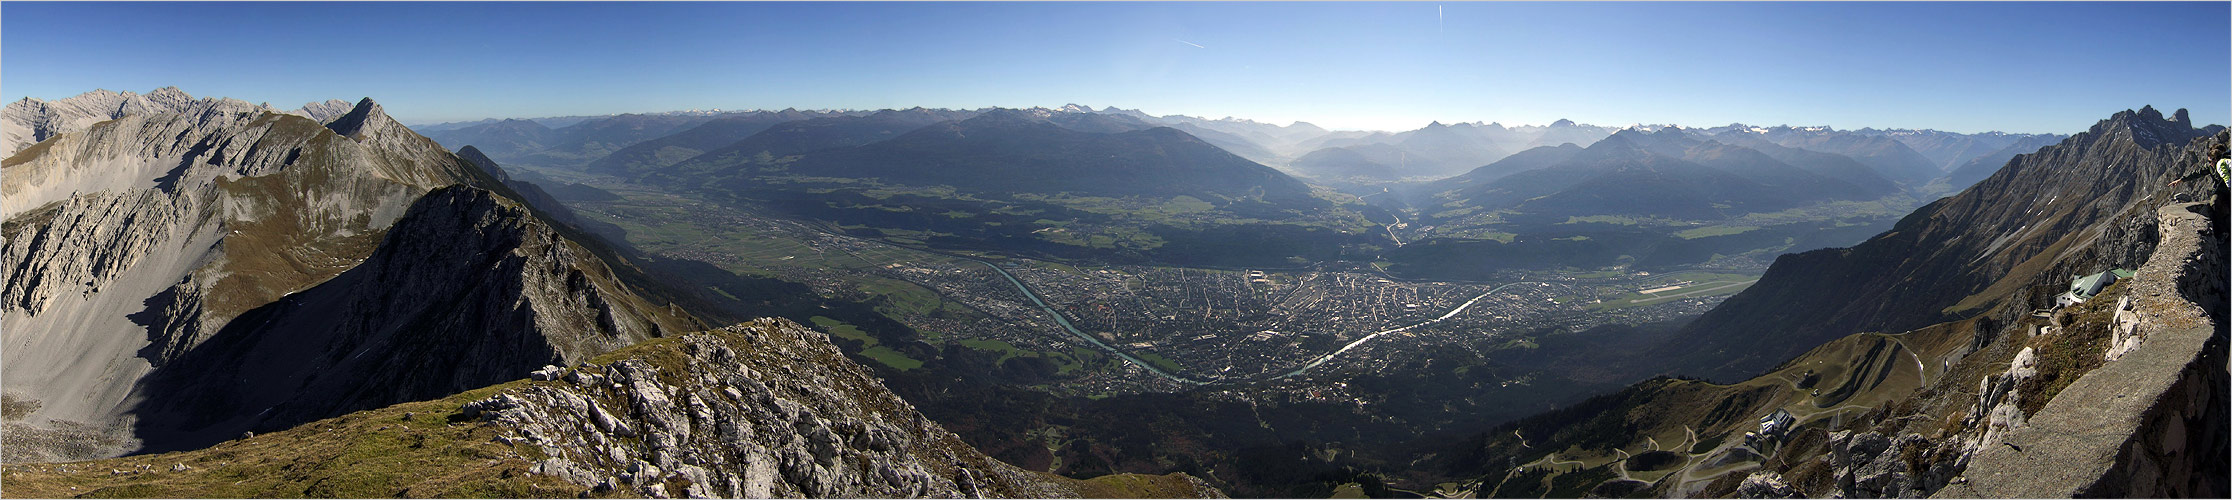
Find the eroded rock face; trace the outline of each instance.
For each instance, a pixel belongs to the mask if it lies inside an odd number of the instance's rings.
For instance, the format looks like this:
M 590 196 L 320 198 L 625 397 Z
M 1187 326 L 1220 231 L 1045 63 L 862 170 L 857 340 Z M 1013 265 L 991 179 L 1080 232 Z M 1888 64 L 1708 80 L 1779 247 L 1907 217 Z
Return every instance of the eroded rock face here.
M 2222 397 L 2227 393 L 2225 322 L 2225 192 L 2220 184 L 2213 199 L 2205 203 L 2178 203 L 2160 208 L 2162 242 L 2129 286 L 2130 303 L 2116 306 L 2113 359 L 2072 383 L 2027 422 L 1980 448 L 1961 485 L 1940 492 L 1949 497 L 2221 497 L 2232 491 L 2228 484 L 2228 421 L 2232 421 Z
M 145 94 L 99 90 L 53 101 L 25 97 L 0 109 L 0 156 L 11 156 L 34 144 L 65 133 L 82 131 L 99 122 L 128 116 L 184 112 L 195 106 L 223 100 L 211 98 L 196 99 L 175 87 L 164 87 Z M 323 123 L 348 112 L 353 108 L 349 102 L 336 99 L 323 102 L 309 103 L 298 109 L 284 112 L 301 116 Z M 281 111 L 267 106 L 257 106 L 260 110 Z
M 2065 276 L 2137 259 L 2136 276 L 2121 283 L 2115 299 L 2034 315 L 2032 306 L 2041 296 L 2018 289 L 2004 308 L 2023 320 L 1979 319 L 1978 333 L 1936 386 L 1884 406 L 1835 432 L 1808 455 L 1778 457 L 1791 466 L 1769 471 L 1788 476 L 1804 496 L 1858 498 L 1948 497 L 1953 498 L 2053 498 L 2079 496 L 2172 497 L 2222 497 L 2228 490 L 2228 413 L 2222 399 L 2229 385 L 2225 365 L 2225 187 L 2184 183 L 2128 203 L 2120 213 L 2078 231 L 2077 246 L 2054 256 L 2049 275 Z M 2218 133 L 2190 142 L 2169 179 L 2214 161 L 2232 134 Z M 2049 399 L 2040 382 L 2047 370 L 2068 383 Z M 2102 363 L 2086 372 L 2070 371 L 2072 353 Z M 2097 333 L 2096 350 L 2071 351 L 2064 341 L 2087 342 Z M 1764 476 L 1745 495 L 1772 496 Z M 1715 486 L 1733 494 L 1746 484 Z M 2134 129 L 2118 133 L 2145 135 L 2149 130 Z
M 327 281 L 251 311 L 140 383 L 148 398 L 132 410 L 143 418 L 136 430 L 152 450 L 197 448 L 246 430 L 273 430 L 313 419 L 405 401 L 429 399 L 518 377 L 521 370 L 552 364 L 571 364 L 671 331 L 694 331 L 694 321 L 633 296 L 602 261 L 554 231 L 517 203 L 471 186 L 450 186 L 423 195 L 361 264 Z
M 2104 320 L 2111 335 L 2101 355 L 2106 363 L 2077 379 L 2031 416 L 2017 405 L 2027 398 L 2044 397 L 2019 391 L 2024 380 L 2037 376 L 2037 354 L 2026 346 L 2000 372 L 1983 377 L 1957 433 L 1934 439 L 1911 433 L 1893 436 L 1871 432 L 1841 431 L 1830 434 L 1828 462 L 1836 489 L 1812 493 L 1850 498 L 1981 497 L 2217 497 L 2226 493 L 2227 415 L 2221 398 L 2227 388 L 2223 334 L 2224 200 L 2221 193 L 2208 203 L 2174 203 L 2159 208 L 2160 242 Z M 2072 335 L 2056 315 L 2057 323 L 2040 329 L 2038 335 Z
M 367 154 L 363 146 L 303 117 L 269 112 L 236 99 L 187 100 L 183 111 L 128 115 L 54 137 L 8 159 L 0 173 L 0 211 L 5 213 L 6 248 L 0 250 L 0 319 L 6 320 L 5 391 L 19 398 L 40 401 L 41 410 L 7 426 L 11 435 L 30 428 L 124 428 L 133 424 L 128 407 L 137 380 L 206 339 L 243 312 L 336 275 L 367 255 L 382 233 L 417 196 L 434 187 L 464 180 L 463 167 L 439 164 L 440 150 L 394 155 Z M 9 447 L 9 460 L 40 459 L 33 448 Z M 392 174 L 421 169 L 434 171 L 406 176 Z M 410 178 L 448 182 L 414 184 Z M 44 459 L 94 458 L 72 455 Z
M 1753 473 L 1747 476 L 1737 488 L 1735 493 L 1738 498 L 1760 499 L 1765 498 L 1774 499 L 1803 498 L 1802 492 L 1784 482 L 1783 478 L 1778 473 L 1762 471 Z
M 1758 283 L 1687 325 L 1680 336 L 1694 352 L 1678 354 L 1725 365 L 1691 373 L 1724 380 L 1750 377 L 1813 346 L 1859 331 L 1904 331 L 1979 314 L 1994 302 L 2025 304 L 1994 320 L 2004 324 L 2049 298 L 2030 296 L 2027 287 L 2043 283 L 2066 284 L 2067 276 L 2089 274 L 2111 267 L 2133 268 L 2151 253 L 2156 233 L 2151 212 L 2126 210 L 2141 203 L 2159 207 L 2175 197 L 2194 195 L 2198 186 L 2166 184 L 2200 165 L 2191 157 L 2193 142 L 2220 132 L 2144 108 L 2117 114 L 2064 141 L 2015 158 L 1968 190 L 1922 207 L 1883 234 L 1850 248 L 1817 250 L 1781 256 Z
M 1976 401 L 1969 408 L 1965 425 L 1970 428 L 1981 428 L 1982 432 L 1969 444 L 1971 448 L 1997 443 L 1999 437 L 2009 430 L 2023 425 L 2024 417 L 2019 405 L 2022 395 L 2016 391 L 2017 385 L 2037 374 L 2035 350 L 2026 346 L 2017 353 L 2006 371 L 1999 374 L 1985 377 L 1979 384 Z
M 1839 431 L 1831 433 L 1828 443 L 1830 450 L 1829 460 L 1836 486 L 1835 494 L 1845 498 L 1925 498 L 1942 488 L 1956 476 L 1972 454 L 1967 444 L 1956 440 L 1934 440 L 1912 433 L 1890 436 L 1874 432 Z
M 847 360 L 820 335 L 785 320 L 762 320 L 633 348 L 617 361 L 535 372 L 552 380 L 510 390 L 464 405 L 462 414 L 511 429 L 514 434 L 498 438 L 536 446 L 547 456 L 534 469 L 592 490 L 621 489 L 647 497 L 1070 497 L 1079 493 L 1065 481 L 1028 473 L 979 454 L 885 389 L 863 369 Z M 1198 494 L 1214 497 L 1215 491 L 1194 480 Z
M 84 460 L 151 449 L 171 449 L 385 404 L 435 397 L 516 377 L 516 368 L 585 358 L 690 322 L 685 314 L 637 300 L 598 259 L 516 204 L 488 191 L 505 189 L 484 172 L 395 122 L 368 98 L 352 106 L 332 100 L 292 114 L 232 99 L 193 99 L 171 90 L 83 108 L 120 110 L 92 124 L 53 120 L 55 135 L 7 159 L 1 172 L 0 322 L 6 395 L 37 408 L 6 423 L 6 461 Z M 98 447 L 42 445 L 65 441 L 101 443 Z

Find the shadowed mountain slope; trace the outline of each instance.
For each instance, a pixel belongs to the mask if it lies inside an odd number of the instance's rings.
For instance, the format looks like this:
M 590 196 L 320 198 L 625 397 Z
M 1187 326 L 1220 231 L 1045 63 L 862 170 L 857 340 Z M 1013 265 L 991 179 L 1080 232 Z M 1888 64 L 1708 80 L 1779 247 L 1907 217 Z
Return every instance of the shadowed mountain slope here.
M 1686 327 L 1686 359 L 1677 371 L 1724 379 L 1750 375 L 1828 339 L 1860 331 L 1901 331 L 1971 315 L 2002 299 L 2041 305 L 2051 301 L 2051 295 L 2016 294 L 2028 286 L 2100 271 L 2053 266 L 2068 252 L 2089 252 L 2092 244 L 2135 229 L 2109 220 L 2127 205 L 2162 193 L 2181 162 L 2189 162 L 2186 143 L 2218 129 L 2195 129 L 2182 112 L 2169 119 L 2150 107 L 2117 114 L 2058 144 L 2015 158 L 1999 171 L 1961 193 L 1924 206 L 1886 232 L 1852 248 L 1826 249 L 1781 256 L 1760 281 Z M 2142 256 L 2107 251 L 2094 260 L 2104 265 L 2132 268 Z

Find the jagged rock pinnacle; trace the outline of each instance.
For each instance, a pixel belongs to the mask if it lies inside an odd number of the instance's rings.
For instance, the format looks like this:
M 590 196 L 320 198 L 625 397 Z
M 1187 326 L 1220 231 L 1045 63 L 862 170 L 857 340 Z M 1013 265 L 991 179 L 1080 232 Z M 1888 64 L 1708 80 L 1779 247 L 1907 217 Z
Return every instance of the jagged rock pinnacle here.
M 372 124 L 376 121 L 386 119 L 383 109 L 371 97 L 366 97 L 361 100 L 346 114 L 326 124 L 328 128 L 341 135 L 361 141 L 365 139 L 367 132 L 367 126 Z

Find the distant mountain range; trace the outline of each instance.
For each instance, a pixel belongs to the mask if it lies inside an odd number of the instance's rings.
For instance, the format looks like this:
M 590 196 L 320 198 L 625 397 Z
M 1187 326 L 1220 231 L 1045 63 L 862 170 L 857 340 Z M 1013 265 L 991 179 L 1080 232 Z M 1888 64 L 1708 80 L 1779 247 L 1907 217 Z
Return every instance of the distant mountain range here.
M 825 116 L 832 113 L 786 111 L 713 114 L 627 114 L 586 119 L 556 129 L 534 120 L 510 119 L 426 133 L 428 137 L 452 148 L 473 145 L 499 162 L 510 164 L 574 167 L 597 161 L 620 163 L 642 162 L 648 159 L 686 157 L 700 150 L 724 144 L 737 134 L 747 134 L 783 121 Z M 623 154 L 624 148 L 659 139 L 667 139 Z M 696 127 L 714 124 L 703 131 Z M 603 160 L 615 154 L 621 157 Z
M 1304 121 L 1282 126 L 1234 118 L 1209 119 L 1180 115 L 1155 116 L 1136 110 L 1071 104 L 1058 108 L 1037 108 L 1052 116 L 1103 115 L 1131 120 L 1135 127 L 1169 126 L 1238 156 L 1325 185 L 1364 194 L 1377 188 L 1457 176 L 1526 149 L 1572 144 L 1585 147 L 1624 128 L 1655 130 L 1662 126 L 1619 127 L 1579 124 L 1567 119 L 1540 126 L 1507 126 L 1495 123 L 1432 123 L 1419 129 L 1398 132 L 1330 131 Z M 575 167 L 592 164 L 591 171 L 610 172 L 668 166 L 743 139 L 775 123 L 822 117 L 870 115 L 869 111 L 785 111 L 711 112 L 707 111 L 452 122 L 421 127 L 429 136 L 451 147 L 475 145 L 499 162 L 536 166 Z M 1839 130 L 1829 127 L 1731 125 L 1686 130 L 1701 137 L 1719 137 L 1721 142 L 1758 149 L 1765 144 L 1847 156 L 1867 165 L 1902 188 L 1940 194 L 1966 186 L 1976 175 L 1950 176 L 1950 172 L 1981 158 L 2011 156 L 2000 151 L 2028 152 L 2019 146 L 2038 145 L 2060 138 L 2052 134 L 1955 133 L 1932 130 L 1890 129 Z M 914 109 L 908 111 L 954 120 L 990 110 Z
M 798 175 L 879 179 L 913 185 L 948 185 L 987 193 L 1068 192 L 1084 195 L 1193 196 L 1207 200 L 1253 198 L 1288 201 L 1310 199 L 1308 187 L 1272 169 L 1262 167 L 1177 130 L 1085 114 L 1048 114 L 1019 110 L 994 110 L 966 120 L 941 122 L 884 141 L 808 154 L 785 167 L 783 172 Z
M 8 158 L 0 187 L 7 195 L 7 297 L 7 378 L 10 395 L 48 402 L 42 417 L 125 448 L 32 449 L 40 453 L 95 453 L 189 448 L 360 409 L 432 397 L 506 380 L 542 364 L 578 360 L 667 332 L 704 328 L 693 318 L 641 297 L 647 284 L 622 285 L 626 265 L 606 261 L 595 242 L 576 242 L 495 176 L 390 119 L 368 98 L 337 114 L 317 104 L 298 115 L 230 99 L 179 99 L 156 109 L 133 109 L 111 120 L 47 129 L 56 135 Z
M 618 168 L 608 163 L 591 164 L 590 170 L 633 178 L 652 172 L 676 179 L 685 173 L 708 174 L 726 166 L 753 161 L 763 154 L 770 159 L 834 148 L 856 146 L 890 139 L 935 123 L 973 118 L 980 113 L 969 111 L 948 111 L 915 108 L 906 110 L 886 110 L 863 116 L 837 116 L 785 122 L 689 158 L 668 164 L 671 168 Z
M 1706 224 L 1735 217 L 1837 202 L 1884 200 L 1892 211 L 1965 187 L 1982 165 L 1954 177 L 1939 160 L 1988 165 L 2054 139 L 2055 135 L 1957 134 L 1926 130 L 1838 130 L 1827 127 L 1760 127 L 1738 124 L 1700 130 L 1660 125 L 1619 128 L 1562 121 L 1540 126 L 1506 126 L 1494 123 L 1437 124 L 1398 133 L 1333 131 L 1302 122 L 1281 126 L 1233 118 L 1209 119 L 1071 104 L 1060 108 L 952 110 L 918 108 L 870 112 L 770 111 L 609 116 L 585 119 L 556 130 L 528 120 L 496 120 L 428 134 L 455 148 L 471 144 L 498 163 L 570 169 L 675 187 L 761 194 L 810 189 L 796 178 L 863 179 L 921 187 L 942 184 L 982 195 L 1189 196 L 1221 207 L 1257 186 L 1290 200 L 1333 195 L 1294 196 L 1319 186 L 1363 197 L 1374 207 L 1353 209 L 1335 218 L 1360 221 L 1363 213 L 1439 208 L 1401 217 L 1424 219 L 1406 240 L 1519 233 L 1523 227 L 1482 227 L 1519 221 L 1549 222 L 1578 217 L 1648 214 Z M 1223 165 L 1202 172 L 1170 171 L 1189 180 L 1182 189 L 1149 186 L 1137 168 L 1174 162 Z M 940 136 L 922 132 L 988 114 L 1013 112 L 1040 126 L 948 129 Z M 1639 232 L 1630 237 L 1562 244 L 1605 248 L 1566 255 L 1637 256 L 1634 246 L 1655 238 Z M 1806 235 L 1796 226 L 1736 238 L 1756 245 L 1782 233 L 1794 245 L 1849 243 L 1843 236 Z M 1705 240 L 1679 243 L 1683 255 L 1746 251 L 1735 246 L 1699 247 Z M 1125 152 L 1147 144 L 1200 144 L 1158 151 L 1153 157 L 1124 158 Z M 1629 140 L 1583 154 L 1624 129 Z M 800 209 L 820 202 L 784 195 L 784 204 Z M 950 221 L 923 220 L 898 227 L 947 227 Z M 1156 247 L 1155 237 L 1118 238 Z M 846 211 L 888 221 L 895 214 Z M 1261 213 L 1244 217 L 1275 221 L 1288 217 Z M 971 233 L 998 219 L 974 219 Z M 880 206 L 875 202 L 839 202 L 847 206 Z M 1909 141 L 1928 147 L 1933 156 L 1921 154 Z M 1070 229 L 1035 236 L 1041 241 Z
M 777 112 L 753 112 L 724 115 L 675 133 L 627 145 L 603 157 L 590 162 L 585 168 L 592 171 L 622 172 L 670 165 L 732 142 L 737 137 L 750 136 L 778 124 L 827 116 L 822 113 L 785 110 Z
M 2052 294 L 2034 287 L 2113 266 L 2135 268 L 2146 255 L 2113 249 L 2088 249 L 2103 233 L 2070 229 L 2094 227 L 2111 234 L 2134 229 L 2107 222 L 2131 202 L 2165 190 L 2173 172 L 2189 161 L 2185 153 L 2189 140 L 2217 133 L 2222 127 L 2196 128 L 2182 109 L 2169 118 L 2148 107 L 2117 113 L 2087 131 L 2013 159 L 1967 191 L 1927 204 L 1886 232 L 1851 248 L 1826 249 L 1781 256 L 1757 285 L 1733 297 L 1686 328 L 1689 356 L 1726 362 L 1689 373 L 1725 379 L 1752 375 L 1826 340 L 1859 331 L 1900 331 L 1967 316 L 1999 301 L 2047 304 Z M 2072 252 L 2095 252 L 2087 258 L 2073 258 Z
M 2223 186 L 2171 181 L 2203 170 L 2232 135 L 2150 107 L 2118 113 L 2075 136 L 1829 128 L 1440 124 L 1403 132 L 1349 132 L 1072 105 L 1054 109 L 692 112 L 454 123 L 422 137 L 371 100 L 314 102 L 291 110 L 164 89 L 15 102 L 0 111 L 1 276 L 8 461 L 66 461 L 180 450 L 167 478 L 205 482 L 243 469 L 271 495 L 458 494 L 768 496 L 1217 496 L 1186 474 L 1081 481 L 1017 469 L 970 447 L 896 395 L 819 333 L 780 318 L 709 328 L 744 313 L 825 319 L 887 307 L 641 254 L 603 239 L 560 201 L 628 199 L 569 179 L 613 177 L 642 188 L 755 210 L 783 224 L 869 238 L 956 258 L 1228 269 L 1203 275 L 1238 286 L 1242 268 L 1375 273 L 1364 280 L 1515 281 L 1505 269 L 1544 270 L 1568 281 L 1660 269 L 1767 269 L 1757 282 L 1700 316 L 1571 332 L 1556 326 L 1506 348 L 1601 373 L 1590 385 L 1675 373 L 1737 384 L 1666 378 L 1496 428 L 1435 424 L 1408 465 L 1379 449 L 1350 454 L 1458 496 L 1918 496 L 2011 491 L 1986 473 L 2011 463 L 2063 465 L 2039 436 L 2118 426 L 2089 460 L 2153 472 L 2154 457 L 2223 456 L 2223 415 L 2204 390 L 2223 387 Z M 1314 418 L 1324 402 L 1235 403 L 1221 386 L 1177 398 L 1059 395 L 1145 409 L 1141 435 L 1196 443 L 1073 440 L 1061 457 L 1152 456 L 1156 463 L 1071 467 L 1072 472 L 1143 466 L 1232 476 L 1313 463 L 1319 424 L 1357 435 L 1418 424 Z M 1459 398 L 1490 383 L 1570 390 L 1548 361 L 1493 362 L 1476 353 L 1395 361 L 1373 368 L 1431 377 L 1356 377 L 1342 389 Z M 197 482 L 146 483 L 117 462 L 10 468 L 9 484 L 40 495 L 195 494 Z M 2054 309 L 2069 278 L 2109 268 L 2146 269 L 2114 293 L 2133 300 Z M 2161 394 L 2121 392 L 2079 372 L 2155 367 Z M 1060 368 L 946 340 L 943 348 L 1006 369 Z M 1787 442 L 1741 438 L 1775 410 L 1798 412 Z M 2176 342 L 2218 354 L 2118 362 L 2117 356 Z M 2117 473 L 2107 483 L 2190 482 L 2217 493 L 2223 474 L 2153 478 Z M 2069 421 L 2075 403 L 2130 409 L 2115 422 Z M 1292 451 L 1232 446 L 1211 434 L 1263 433 Z M 1380 481 L 1379 471 L 1286 481 Z M 1205 445 L 1233 449 L 1215 461 L 1190 462 Z M 436 469 L 475 489 L 418 480 Z M 2221 473 L 2221 461 L 2167 467 Z M 1045 399 L 998 402 L 1023 414 Z M 1423 404 L 1417 416 L 1465 407 Z
M 1420 484 L 1471 480 L 1482 497 L 1626 497 L 1855 498 L 2123 496 L 2209 496 L 2225 489 L 2224 460 L 2213 458 L 2163 467 L 2139 457 L 2165 448 L 2216 458 L 2228 447 L 2219 434 L 2189 432 L 2193 425 L 2221 429 L 2226 411 L 2211 398 L 2192 398 L 2194 387 L 2223 387 L 2225 187 L 2207 171 L 2232 139 L 2222 126 L 2195 127 L 2183 109 L 2169 115 L 2146 107 L 2117 113 L 2085 131 L 2008 160 L 1972 187 L 1919 208 L 1892 228 L 1855 246 L 1782 255 L 1756 283 L 1688 324 L 1637 359 L 1597 361 L 1641 374 L 1667 374 L 1574 405 L 1481 430 L 1467 439 L 1422 439 L 1426 460 L 1410 467 Z M 2075 278 L 2113 269 L 2136 270 L 2081 304 L 2056 300 Z M 1654 471 L 1655 481 L 1633 479 L 1638 471 Z
M 463 495 L 576 496 L 614 492 L 646 496 L 960 497 L 1222 496 L 1198 480 L 1180 474 L 1085 481 L 1026 471 L 986 456 L 916 411 L 814 330 L 768 317 L 714 330 L 701 319 L 802 307 L 833 315 L 826 300 L 795 284 L 757 282 L 702 269 L 687 277 L 651 273 L 652 259 L 586 234 L 551 196 L 514 179 L 475 146 L 451 151 L 395 122 L 370 98 L 342 107 L 319 102 L 290 113 L 231 99 L 195 99 L 168 88 L 145 97 L 104 93 L 7 107 L 11 138 L 42 138 L 0 162 L 1 270 L 0 318 L 4 318 L 7 462 L 91 461 L 128 454 L 185 451 L 166 471 L 188 482 L 114 484 L 123 474 L 55 466 L 42 479 L 9 474 L 10 490 L 52 479 L 57 496 L 84 489 L 128 496 L 193 496 L 225 491 L 281 496 Z M 579 137 L 623 137 L 681 125 L 665 118 L 637 117 L 593 123 Z M 221 470 L 256 478 L 254 486 L 203 474 Z M 703 286 L 728 286 L 717 303 Z M 735 310 L 756 300 L 771 310 Z
M 1450 177 L 1502 159 L 1517 151 L 1568 144 L 1589 145 L 1611 134 L 1616 128 L 1575 124 L 1569 120 L 1560 120 L 1548 126 L 1506 127 L 1496 123 L 1443 125 L 1437 121 L 1419 129 L 1397 133 L 1376 133 L 1344 137 L 1328 135 L 1310 142 L 1319 147 L 1291 162 L 1292 171 L 1330 183 L 1358 185 L 1372 185 L 1407 180 L 1419 180 Z
M 563 128 L 586 121 L 610 118 L 618 115 L 575 115 L 525 118 L 486 118 L 478 120 L 426 123 L 420 123 L 409 125 L 412 129 L 425 133 L 431 133 L 452 130 L 493 123 L 509 119 L 518 119 L 535 122 L 549 128 Z M 694 110 L 634 113 L 632 114 L 676 116 L 716 116 L 727 114 L 752 111 L 753 110 L 733 111 L 724 111 L 718 108 L 707 110 Z
M 144 94 L 99 90 L 50 102 L 28 97 L 9 104 L 0 113 L 0 150 L 10 156 L 33 144 L 67 131 L 85 130 L 96 123 L 126 116 L 185 111 L 209 104 L 202 99 L 196 99 L 174 87 L 163 87 Z M 349 112 L 354 106 L 347 101 L 336 100 L 308 103 L 295 110 L 278 110 L 267 103 L 253 106 L 258 110 L 275 111 L 292 114 L 323 122 Z
M 1227 254 L 1338 254 L 1340 242 L 1369 240 L 1361 215 L 1315 195 L 1311 187 L 1283 173 L 1238 156 L 1187 133 L 1120 114 L 1001 109 L 969 113 L 915 109 L 787 122 L 665 168 L 604 170 L 608 173 L 672 188 L 700 191 L 719 198 L 767 204 L 812 218 L 907 231 L 927 231 L 947 235 L 928 241 L 949 247 L 1096 253 L 1119 260 L 1182 248 L 1160 248 L 1169 239 L 1231 237 L 1208 230 L 1247 220 L 1260 222 L 1240 231 L 1274 231 L 1300 221 L 1341 218 L 1347 233 L 1284 247 L 1265 247 Z M 1186 245 L 1204 259 L 1218 253 Z
M 1474 207 L 1571 216 L 1612 215 L 1662 216 L 1689 219 L 1718 219 L 1749 212 L 1771 212 L 1822 200 L 1870 200 L 1896 191 L 1880 175 L 1843 156 L 1776 148 L 1781 158 L 1753 149 L 1695 137 L 1677 128 L 1650 132 L 1624 130 L 1585 148 L 1570 145 L 1536 148 L 1457 176 L 1427 185 L 1424 189 L 1449 208 Z

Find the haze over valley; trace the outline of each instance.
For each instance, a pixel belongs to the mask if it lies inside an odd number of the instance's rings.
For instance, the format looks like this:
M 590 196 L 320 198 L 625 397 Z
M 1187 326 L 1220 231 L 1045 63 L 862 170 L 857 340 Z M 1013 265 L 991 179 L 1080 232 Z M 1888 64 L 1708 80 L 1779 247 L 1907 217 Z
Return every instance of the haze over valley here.
M 464 48 L 481 67 L 373 61 L 377 68 L 440 68 L 451 80 L 229 78 L 152 62 L 131 78 L 76 65 L 51 30 L 8 22 L 10 88 L 37 89 L 0 109 L 5 425 L 0 481 L 9 496 L 1277 497 L 1346 498 L 2219 496 L 2228 493 L 2225 256 L 2226 46 L 2076 51 L 2054 65 L 2025 52 L 1967 69 L 1885 48 L 1820 48 L 1822 61 L 1793 62 L 1849 81 L 1757 70 L 1783 48 L 1724 47 L 1673 70 L 1632 33 L 1487 58 L 1540 75 L 1583 74 L 1563 89 L 1513 83 L 1450 65 L 1383 73 L 1412 87 L 1359 77 L 1387 66 L 1334 41 L 1380 48 L 1395 63 L 1534 32 L 1504 17 L 1570 22 L 1585 13 L 1554 5 L 1031 5 L 467 4 L 364 6 L 118 6 L 140 16 L 356 14 L 367 26 L 453 27 L 474 16 L 539 15 L 594 36 L 702 37 L 700 78 L 632 62 L 581 62 L 617 73 L 551 78 L 544 54 L 603 50 L 535 31 L 507 34 L 553 44 L 513 64 Z M 1975 28 L 2022 40 L 2096 32 L 2104 21 L 2228 15 L 2223 5 L 1584 5 L 1620 27 L 1665 15 L 1718 27 L 1936 15 L 1894 46 L 1988 53 L 1999 43 L 1960 29 L 2013 13 L 2041 16 L 2037 34 Z M 1235 21 L 1259 14 L 1345 34 L 1266 47 Z M 721 27 L 724 18 L 809 40 L 899 54 L 846 59 Z M 928 33 L 893 16 L 1008 23 L 1015 33 Z M 2129 52 L 2159 67 L 2156 85 L 2099 75 Z M 1621 61 L 1670 83 L 1608 87 L 1596 64 Z M 1100 66 L 1050 60 L 1023 39 L 1111 59 Z M 378 50 L 482 38 L 434 29 Z M 2007 75 L 2018 63 L 2067 80 L 2074 92 Z M 65 19 L 71 8 L 9 6 L 12 19 Z M 1021 20 L 1102 19 L 1068 33 Z M 1899 79 L 1848 74 L 1837 64 L 1875 64 Z M 1696 90 L 1705 80 L 1755 88 L 1751 94 Z M 1844 43 L 1883 36 L 1830 29 L 1819 36 Z M 2232 44 L 2223 23 L 2187 29 Z M 1292 62 L 1313 49 L 1331 72 Z M 86 47 L 78 58 L 138 58 Z M 146 92 L 107 87 L 165 78 Z

